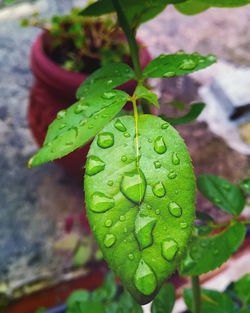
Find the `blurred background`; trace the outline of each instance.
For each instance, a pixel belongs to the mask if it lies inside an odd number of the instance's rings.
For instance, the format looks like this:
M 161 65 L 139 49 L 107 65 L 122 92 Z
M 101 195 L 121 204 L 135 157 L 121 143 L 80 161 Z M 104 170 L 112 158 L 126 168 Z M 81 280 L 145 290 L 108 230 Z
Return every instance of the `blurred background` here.
M 51 163 L 30 170 L 26 166 L 28 159 L 36 152 L 44 137 L 38 133 L 46 131 L 46 122 L 53 120 L 57 111 L 67 106 L 67 101 L 74 101 L 71 95 L 64 95 L 59 88 L 52 96 L 49 87 L 45 93 L 43 84 L 50 84 L 57 76 L 50 76 L 47 83 L 39 67 L 39 54 L 31 56 L 31 47 L 42 31 L 41 27 L 20 27 L 28 19 L 37 17 L 37 11 L 44 26 L 52 16 L 68 14 L 73 7 L 81 7 L 88 1 L 78 0 L 34 0 L 32 1 L 18 1 L 7 6 L 0 1 L 0 208 L 0 306 L 4 312 L 33 312 L 34 304 L 30 304 L 35 293 L 36 301 L 49 307 L 62 302 L 71 289 L 87 286 L 91 288 L 98 286 L 105 272 L 105 265 L 89 231 L 84 209 L 84 197 L 82 185 L 82 170 L 79 165 L 79 155 L 74 155 L 70 161 L 64 161 L 59 164 Z M 184 115 L 194 101 L 204 101 L 207 107 L 195 122 L 177 127 L 189 149 L 197 175 L 206 173 L 219 175 L 235 183 L 244 178 L 250 176 L 250 52 L 250 6 L 232 9 L 220 9 L 212 8 L 196 16 L 183 16 L 171 6 L 154 19 L 142 25 L 137 34 L 142 46 L 146 46 L 151 57 L 155 57 L 162 53 L 173 53 L 179 50 L 184 50 L 189 53 L 198 52 L 205 55 L 209 53 L 216 55 L 219 62 L 209 68 L 184 77 L 161 79 L 156 79 L 151 82 L 160 98 L 161 112 L 173 117 Z M 242 275 L 241 271 L 247 268 L 246 258 L 249 254 L 249 248 L 245 247 L 239 265 L 232 270 L 228 264 L 215 275 L 221 275 L 218 285 L 223 289 L 229 281 Z M 198 194 L 197 208 L 214 216 L 217 222 L 224 222 L 228 216 Z M 72 78 L 72 82 L 84 80 L 77 69 L 77 74 Z M 69 62 L 64 65 L 64 71 L 71 71 L 73 64 Z M 24 297 L 29 300 L 25 306 L 19 304 L 19 300 Z M 174 282 L 179 286 L 188 282 L 174 278 Z M 208 276 L 203 280 L 210 282 L 218 276 Z M 47 103 L 56 102 L 53 109 L 48 108 Z M 245 217 L 249 219 L 250 211 L 244 210 Z M 164 105 L 175 101 L 175 106 Z M 41 293 L 47 298 L 43 303 Z M 31 62 L 33 67 L 34 77 L 30 67 Z M 35 102 L 42 104 L 37 109 Z M 184 108 L 177 103 L 186 103 Z M 222 271 L 229 271 L 225 276 Z M 47 63 L 48 69 L 53 65 Z M 40 125 L 38 130 L 35 125 Z

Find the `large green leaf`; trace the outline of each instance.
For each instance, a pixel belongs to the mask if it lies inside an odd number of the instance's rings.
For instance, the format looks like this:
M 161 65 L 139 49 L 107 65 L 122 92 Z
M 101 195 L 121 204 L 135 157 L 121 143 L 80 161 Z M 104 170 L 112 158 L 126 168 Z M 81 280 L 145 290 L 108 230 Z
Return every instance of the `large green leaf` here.
M 225 211 L 237 217 L 242 211 L 245 205 L 245 198 L 242 192 L 238 187 L 226 180 L 218 176 L 210 175 L 200 175 L 197 180 L 198 187 L 201 193 L 213 203 L 220 208 Z
M 60 158 L 66 155 L 90 141 L 96 134 L 99 131 L 111 120 L 118 114 L 127 101 L 128 95 L 124 92 L 117 90 L 113 90 L 105 93 L 99 97 L 95 96 L 92 98 L 88 96 L 87 101 L 84 97 L 66 110 L 58 113 L 57 118 L 49 127 L 47 135 L 43 147 L 30 160 L 28 164 L 29 167 L 34 167 L 55 159 Z
M 201 313 L 235 313 L 234 303 L 233 302 L 231 298 L 227 295 L 223 293 L 216 291 L 217 290 L 202 289 L 201 291 L 203 295 L 204 294 L 208 301 L 202 301 L 201 308 Z M 184 289 L 183 297 L 184 297 L 185 304 L 187 305 L 188 309 L 192 311 L 193 307 L 193 297 L 192 290 L 190 289 Z
M 89 99 L 93 100 L 103 95 L 105 91 L 109 91 L 114 88 L 134 78 L 135 75 L 133 71 L 127 64 L 121 63 L 115 63 L 104 66 L 96 71 L 84 81 L 82 85 L 78 89 L 76 95 L 77 99 L 80 99 L 84 97 L 88 100 Z
M 244 6 L 250 4 L 250 0 L 198 0 L 202 3 L 206 4 L 210 6 L 219 7 L 237 7 Z
M 250 274 L 246 274 L 240 279 L 236 282 L 234 284 L 234 290 L 236 294 L 237 297 L 245 304 L 250 305 Z
M 240 223 L 236 223 L 223 232 L 217 235 L 209 237 L 193 237 L 191 242 L 187 249 L 185 257 L 182 260 L 180 266 L 180 271 L 181 275 L 186 276 L 194 276 L 209 272 L 220 266 L 229 259 L 232 254 L 238 249 L 244 239 L 246 231 L 245 226 Z
M 158 294 L 152 302 L 151 313 L 171 313 L 173 309 L 175 302 L 176 297 L 175 292 L 175 290 L 172 284 L 165 284 L 161 289 Z
M 150 62 L 145 68 L 142 75 L 146 78 L 158 78 L 167 77 L 180 76 L 188 74 L 205 68 L 211 65 L 216 62 L 216 57 L 213 55 L 201 56 L 199 53 L 187 54 L 181 51 L 175 54 L 165 55 L 161 55 Z
M 203 3 L 199 0 L 188 0 L 183 3 L 177 4 L 175 6 L 178 11 L 184 14 L 189 15 L 194 15 L 202 12 L 208 9 L 209 7 L 210 6 L 205 3 Z
M 195 104 L 191 104 L 191 107 L 189 112 L 185 115 L 181 117 L 177 118 L 166 117 L 164 114 L 160 115 L 162 119 L 173 125 L 175 125 L 189 123 L 196 119 L 201 113 L 205 107 L 205 104 L 203 103 L 193 103 Z
M 170 125 L 158 117 L 150 115 L 140 115 L 138 121 L 140 135 L 136 137 L 135 119 L 129 115 L 114 120 L 101 131 L 91 145 L 86 166 L 85 183 L 85 197 L 89 222 L 95 237 L 106 260 L 133 297 L 141 304 L 151 301 L 167 277 L 174 271 L 190 237 L 193 226 L 195 193 L 195 181 L 189 155 L 181 137 Z

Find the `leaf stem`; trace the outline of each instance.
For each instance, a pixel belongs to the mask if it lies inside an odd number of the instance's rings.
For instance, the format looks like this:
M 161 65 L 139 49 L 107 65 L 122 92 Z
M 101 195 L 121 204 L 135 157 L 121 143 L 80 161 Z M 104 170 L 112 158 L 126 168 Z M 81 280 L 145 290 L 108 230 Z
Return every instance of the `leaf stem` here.
M 214 229 L 224 228 L 229 226 L 231 224 L 231 220 L 230 222 L 220 223 L 222 224 L 217 224 L 211 223 L 213 222 L 208 223 L 208 226 L 212 227 Z M 242 224 L 248 226 L 246 225 L 250 225 L 250 221 L 240 221 L 236 220 L 237 222 L 242 223 Z
M 200 313 L 201 311 L 201 291 L 199 279 L 199 276 L 192 276 L 192 284 L 193 302 L 193 313 Z

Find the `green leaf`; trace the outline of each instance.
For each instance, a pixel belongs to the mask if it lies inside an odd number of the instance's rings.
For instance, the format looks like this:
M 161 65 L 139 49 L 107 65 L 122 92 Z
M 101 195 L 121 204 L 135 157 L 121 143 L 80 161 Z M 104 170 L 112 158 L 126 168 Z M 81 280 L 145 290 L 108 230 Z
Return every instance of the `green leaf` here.
M 201 308 L 201 313 L 235 313 L 234 303 L 233 302 L 231 298 L 227 295 L 223 293 L 213 290 L 206 289 L 202 289 L 201 292 L 208 298 L 212 300 L 213 301 L 202 301 Z M 186 289 L 185 287 L 183 295 L 186 306 L 187 305 L 188 309 L 192 311 L 193 305 L 193 297 L 192 290 L 190 289 Z
M 169 105 L 175 107 L 179 110 L 183 110 L 185 108 L 185 104 L 183 102 L 179 101 L 170 101 L 172 102 L 161 103 L 164 105 Z
M 158 103 L 157 95 L 143 86 L 142 85 L 138 85 L 135 91 L 135 95 L 139 98 L 145 99 L 147 100 L 151 103 L 158 108 L 160 108 L 159 104 Z
M 193 15 L 198 14 L 208 9 L 209 7 L 209 5 L 200 1 L 201 0 L 188 0 L 183 3 L 177 4 L 175 6 L 177 10 L 183 14 L 189 15 Z
M 139 131 L 139 138 L 136 134 L 134 117 L 126 116 L 113 120 L 94 140 L 89 151 L 85 177 L 85 197 L 89 222 L 95 237 L 104 256 L 111 268 L 138 303 L 146 303 L 152 300 L 164 281 L 175 270 L 179 260 L 186 246 L 193 228 L 195 191 L 195 181 L 189 155 L 186 147 L 175 129 L 158 117 L 150 115 L 140 115 L 138 119 Z M 103 167 L 96 168 L 95 175 L 88 174 L 89 168 L 93 168 L 92 162 L 96 157 L 102 162 Z
M 74 291 L 69 297 L 66 302 L 67 306 L 67 307 L 69 310 L 73 310 L 78 307 L 79 307 L 80 303 L 88 301 L 90 296 L 89 292 L 86 290 L 76 290 L 78 291 Z
M 245 226 L 240 223 L 235 223 L 225 231 L 217 235 L 205 238 L 203 237 L 193 237 L 191 242 L 187 249 L 185 257 L 182 260 L 180 266 L 180 271 L 181 275 L 186 276 L 196 276 L 201 274 L 206 273 L 220 266 L 229 259 L 232 254 L 238 249 L 244 239 L 246 231 Z
M 74 266 L 79 267 L 84 265 L 90 260 L 92 253 L 92 242 L 91 237 L 85 237 L 82 241 L 81 245 L 78 248 L 73 257 L 73 262 Z
M 105 306 L 102 304 L 101 303 L 89 300 L 90 301 L 86 301 L 81 303 L 80 302 L 79 311 L 72 311 L 75 313 L 106 313 Z
M 234 290 L 237 296 L 244 304 L 249 305 L 250 303 L 250 274 L 246 274 L 240 279 L 236 282 L 234 284 Z
M 249 195 L 250 195 L 250 178 L 246 178 L 246 179 L 241 180 L 239 184 L 239 186 L 243 191 Z
M 78 89 L 76 95 L 77 99 L 82 99 L 80 98 L 86 97 L 92 99 L 96 97 L 101 96 L 107 91 L 109 91 L 114 88 L 119 86 L 128 81 L 134 78 L 135 75 L 133 71 L 127 64 L 121 63 L 112 63 L 114 64 L 109 64 L 101 68 L 96 71 L 84 81 L 82 85 Z
M 163 286 L 153 301 L 151 309 L 151 313 L 171 313 L 173 309 L 176 298 L 175 291 L 173 285 L 168 283 L 168 284 L 163 285 Z
M 131 296 L 126 290 L 125 292 L 123 292 L 119 300 L 119 307 L 123 309 L 123 312 L 136 313 L 143 313 L 142 307 L 134 301 L 134 300 Z M 120 311 L 118 309 L 117 313 Z
M 101 287 L 100 287 L 93 292 L 91 296 L 91 300 L 95 301 L 99 301 L 99 302 L 112 300 L 115 296 L 117 292 L 117 286 L 115 282 L 115 278 L 114 274 L 110 271 L 107 275 Z
M 201 225 L 197 224 L 199 225 L 195 225 L 195 233 L 199 236 L 206 236 L 211 233 L 213 229 L 211 229 L 213 228 L 207 225 Z
M 198 0 L 202 3 L 206 4 L 210 6 L 219 7 L 237 7 L 244 6 L 250 4 L 250 0 Z
M 122 91 L 116 90 L 112 90 L 114 91 L 106 92 L 101 98 L 93 95 L 92 99 L 90 95 L 86 101 L 84 98 L 80 100 L 66 110 L 58 113 L 57 118 L 49 127 L 48 132 L 43 147 L 38 151 L 36 155 L 31 158 L 28 164 L 29 167 L 34 167 L 55 159 L 60 158 L 66 155 L 90 141 L 104 126 L 118 114 L 127 101 L 128 95 Z
M 213 219 L 208 213 L 200 211 L 197 210 L 196 213 L 196 218 L 202 221 L 208 222 L 212 222 L 213 224 L 214 220 Z
M 150 62 L 145 68 L 142 75 L 146 78 L 157 78 L 179 76 L 185 75 L 205 68 L 211 65 L 216 62 L 216 57 L 213 55 L 202 56 L 198 53 L 188 54 L 182 51 L 175 54 L 165 55 L 161 55 Z
M 199 190 L 204 196 L 221 209 L 235 216 L 240 215 L 245 205 L 245 200 L 244 196 L 242 192 L 238 187 L 224 179 L 218 176 L 210 175 L 200 175 L 197 180 Z
M 173 125 L 175 125 L 189 123 L 196 119 L 201 113 L 205 107 L 205 104 L 203 103 L 193 103 L 195 104 L 191 104 L 191 107 L 189 112 L 185 115 L 181 117 L 177 118 L 166 117 L 165 115 L 160 115 L 164 120 Z

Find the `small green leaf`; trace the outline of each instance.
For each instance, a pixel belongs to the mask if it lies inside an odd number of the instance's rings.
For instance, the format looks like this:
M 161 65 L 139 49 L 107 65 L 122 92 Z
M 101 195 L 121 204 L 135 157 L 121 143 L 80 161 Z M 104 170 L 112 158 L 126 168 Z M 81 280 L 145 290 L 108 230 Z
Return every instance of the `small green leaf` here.
M 162 118 L 166 121 L 173 125 L 175 125 L 189 123 L 196 119 L 201 113 L 205 107 L 205 104 L 203 103 L 193 103 L 195 104 L 191 104 L 191 106 L 190 110 L 187 114 L 183 116 L 178 118 L 174 118 L 166 117 L 165 115 L 161 115 Z
M 81 302 L 79 306 L 79 311 L 74 310 L 73 312 L 76 313 L 98 313 L 106 313 L 105 306 L 102 304 L 98 302 L 89 300 L 90 301 Z
M 250 4 L 250 0 L 198 0 L 202 3 L 206 4 L 210 6 L 219 7 L 237 7 L 244 6 Z
M 117 286 L 115 282 L 115 278 L 114 274 L 110 271 L 107 275 L 102 285 L 92 293 L 91 298 L 91 300 L 96 301 L 101 301 L 99 302 L 112 300 L 115 296 L 117 292 Z
M 250 274 L 246 274 L 240 279 L 236 282 L 234 284 L 234 290 L 236 294 L 236 295 L 244 304 L 249 305 L 250 305 Z
M 77 290 L 72 293 L 67 300 L 67 308 L 70 310 L 74 310 L 74 308 L 79 307 L 80 303 L 87 301 L 89 301 L 88 300 L 90 296 L 89 292 L 86 290 Z
M 36 155 L 31 158 L 28 164 L 29 167 L 34 167 L 55 159 L 60 158 L 66 155 L 90 141 L 108 122 L 118 114 L 127 101 L 128 95 L 120 90 L 115 90 L 107 92 L 101 97 L 93 96 L 92 99 L 90 95 L 87 100 L 83 99 L 80 100 L 66 110 L 58 113 L 57 118 L 49 127 L 47 135 L 43 147 L 38 151 Z
M 196 219 L 198 219 L 202 221 L 211 222 L 213 223 L 214 221 L 213 219 L 208 213 L 200 211 L 196 211 Z
M 127 64 L 121 63 L 112 63 L 114 64 L 109 64 L 99 69 L 86 79 L 78 89 L 76 95 L 77 99 L 80 99 L 84 97 L 90 98 L 94 98 L 102 95 L 106 92 L 112 90 L 112 89 L 121 85 L 129 80 L 133 79 L 135 75 L 133 71 Z
M 74 266 L 79 267 L 84 265 L 90 260 L 92 253 L 92 242 L 91 237 L 85 237 L 84 239 L 83 237 L 81 244 L 78 248 L 74 255 L 73 260 L 73 262 Z
M 135 91 L 135 95 L 139 98 L 142 98 L 147 100 L 158 108 L 160 108 L 159 104 L 158 103 L 157 95 L 151 91 L 141 85 L 138 85 Z
M 235 216 L 240 215 L 245 205 L 245 200 L 244 196 L 242 192 L 238 187 L 224 179 L 218 176 L 210 175 L 200 175 L 197 180 L 199 190 L 204 196 L 221 209 Z
M 189 245 L 185 256 L 182 260 L 180 266 L 180 274 L 184 276 L 196 276 L 201 274 L 206 273 L 220 266 L 229 259 L 234 252 L 238 249 L 244 239 L 246 231 L 245 226 L 240 223 L 236 223 L 223 232 L 217 235 L 205 238 L 203 237 L 193 237 L 191 242 Z
M 216 57 L 213 55 L 201 56 L 199 53 L 187 54 L 181 51 L 175 54 L 165 55 L 161 55 L 150 62 L 145 68 L 142 75 L 146 78 L 157 78 L 179 76 L 185 75 L 205 68 L 211 65 L 216 62 Z
M 175 292 L 173 285 L 168 283 L 168 284 L 163 285 L 158 294 L 152 302 L 151 313 L 171 313 L 173 309 L 176 297 Z
M 164 105 L 169 105 L 175 107 L 179 110 L 183 110 L 185 108 L 185 104 L 183 102 L 179 101 L 170 101 L 172 102 L 161 103 Z
M 246 178 L 246 179 L 241 180 L 239 184 L 239 186 L 243 191 L 249 195 L 250 195 L 250 178 Z
M 134 117 L 129 116 L 119 117 L 106 126 L 93 142 L 89 151 L 88 158 L 96 157 L 104 163 L 104 169 L 93 175 L 85 174 L 85 198 L 89 222 L 95 237 L 105 258 L 123 284 L 138 303 L 146 303 L 152 300 L 167 277 L 175 270 L 179 260 L 187 246 L 193 227 L 195 191 L 195 182 L 189 155 L 183 141 L 174 128 L 158 117 L 150 115 L 142 115 L 138 116 L 139 136 L 136 136 L 135 123 Z M 101 138 L 114 138 L 108 148 Z
M 119 307 L 122 308 L 123 312 L 136 313 L 143 313 L 142 307 L 134 301 L 134 300 L 131 296 L 127 291 L 124 291 L 120 297 L 119 302 Z M 116 313 L 117 313 L 120 311 L 118 310 Z
M 208 298 L 212 300 L 206 301 L 202 300 L 201 309 L 201 313 L 235 313 L 234 303 L 233 302 L 231 298 L 227 295 L 223 293 L 213 290 L 206 289 L 202 289 L 201 292 Z M 186 289 L 185 287 L 183 295 L 186 306 L 187 305 L 188 309 L 192 311 L 193 307 L 193 297 L 192 290 L 190 289 Z
M 193 15 L 198 14 L 208 9 L 209 7 L 209 5 L 200 1 L 201 0 L 188 0 L 183 3 L 177 4 L 175 6 L 177 10 L 183 14 L 189 15 Z

